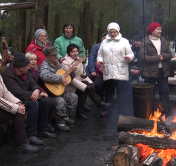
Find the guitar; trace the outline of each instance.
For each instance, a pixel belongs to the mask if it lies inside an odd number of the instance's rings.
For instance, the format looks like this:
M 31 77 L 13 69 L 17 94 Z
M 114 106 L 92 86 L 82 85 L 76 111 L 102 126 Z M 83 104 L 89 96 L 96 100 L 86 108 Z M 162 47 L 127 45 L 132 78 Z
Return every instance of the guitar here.
M 59 96 L 63 94 L 65 89 L 65 85 L 62 83 L 52 83 L 46 82 L 48 83 L 45 83 L 46 88 L 53 94 L 57 96 Z M 73 67 L 76 66 L 78 66 L 81 62 L 82 64 L 83 59 L 81 58 L 77 60 L 75 64 L 66 71 L 62 69 L 58 69 L 56 73 L 56 74 L 61 75 L 65 75 L 66 80 L 70 83 L 71 82 L 71 78 L 69 74 L 74 70 Z

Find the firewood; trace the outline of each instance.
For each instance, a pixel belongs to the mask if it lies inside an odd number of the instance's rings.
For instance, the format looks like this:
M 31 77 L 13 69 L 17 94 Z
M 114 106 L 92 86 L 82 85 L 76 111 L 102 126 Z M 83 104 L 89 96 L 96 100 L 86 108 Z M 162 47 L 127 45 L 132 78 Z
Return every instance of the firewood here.
M 173 157 L 167 164 L 166 166 L 175 166 L 176 164 L 176 157 Z
M 170 139 L 171 138 L 162 137 L 148 136 L 141 134 L 132 133 L 126 132 L 120 132 L 119 135 L 118 140 L 120 145 L 123 144 L 134 145 L 140 143 L 145 144 L 143 145 L 148 145 L 150 147 L 158 149 L 176 149 L 176 140 Z
M 131 116 L 127 116 L 119 115 L 119 118 L 117 128 L 118 131 L 129 131 L 133 129 L 147 129 L 151 130 L 152 129 L 154 125 L 154 121 L 153 120 L 149 120 L 140 118 L 133 117 Z M 158 133 L 159 132 L 165 131 L 170 132 L 174 131 L 176 127 L 176 123 L 174 123 L 174 122 L 169 125 L 167 125 L 163 122 L 157 122 L 158 129 Z
M 113 166 L 130 166 L 130 155 L 129 157 L 126 153 L 122 152 L 119 152 L 115 154 L 113 160 Z

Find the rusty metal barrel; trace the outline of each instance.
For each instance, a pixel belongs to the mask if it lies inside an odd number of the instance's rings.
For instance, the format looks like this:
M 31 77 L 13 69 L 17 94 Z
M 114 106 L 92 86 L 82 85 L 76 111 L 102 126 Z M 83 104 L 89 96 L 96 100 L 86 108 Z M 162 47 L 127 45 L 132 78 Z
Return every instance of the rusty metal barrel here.
M 133 102 L 134 112 L 134 116 L 140 118 L 149 119 L 149 117 L 152 112 L 153 93 L 153 89 L 154 85 L 147 83 L 140 83 L 132 85 L 133 93 Z

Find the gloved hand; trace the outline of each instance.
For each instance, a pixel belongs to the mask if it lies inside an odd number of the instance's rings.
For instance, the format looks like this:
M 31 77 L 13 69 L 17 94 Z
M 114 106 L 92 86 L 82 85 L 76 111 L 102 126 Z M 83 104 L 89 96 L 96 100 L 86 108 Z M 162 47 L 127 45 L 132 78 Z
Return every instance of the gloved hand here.
M 0 29 L 0 35 L 3 36 L 5 35 L 5 31 L 4 28 L 2 29 Z
M 95 85 L 93 84 L 88 84 L 85 90 L 87 93 L 90 93 L 95 91 Z
M 75 73 L 73 72 L 71 73 L 70 74 L 71 80 L 73 80 L 75 76 Z

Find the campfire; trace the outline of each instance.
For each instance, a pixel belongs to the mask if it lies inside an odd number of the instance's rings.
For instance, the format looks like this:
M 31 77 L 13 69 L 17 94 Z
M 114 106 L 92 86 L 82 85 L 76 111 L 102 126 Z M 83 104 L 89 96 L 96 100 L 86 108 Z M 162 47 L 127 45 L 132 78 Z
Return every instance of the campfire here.
M 150 116 L 149 120 L 140 118 L 123 116 L 119 116 L 118 128 L 121 132 L 119 134 L 119 142 L 120 146 L 117 149 L 113 162 L 121 160 L 124 160 L 126 164 L 124 166 L 172 166 L 176 166 L 176 117 L 169 119 L 169 123 L 166 123 L 167 119 L 163 116 L 161 118 L 161 112 L 162 108 L 160 107 L 153 113 L 155 114 Z M 124 165 L 121 162 L 120 166 Z M 116 164 L 113 165 L 116 166 Z

